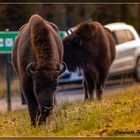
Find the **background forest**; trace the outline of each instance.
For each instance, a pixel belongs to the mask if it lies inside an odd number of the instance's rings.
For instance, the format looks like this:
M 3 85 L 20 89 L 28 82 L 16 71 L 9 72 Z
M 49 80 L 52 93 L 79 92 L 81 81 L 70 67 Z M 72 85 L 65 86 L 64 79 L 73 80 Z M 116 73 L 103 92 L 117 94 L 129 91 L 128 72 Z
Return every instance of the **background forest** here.
M 58 26 L 60 30 L 64 30 L 68 27 L 74 26 L 80 23 L 80 22 L 88 20 L 93 21 L 98 21 L 102 23 L 103 24 L 107 24 L 113 22 L 125 22 L 129 24 L 132 24 L 140 33 L 140 25 L 139 27 L 140 21 L 140 4 L 0 4 L 0 30 L 5 30 L 7 27 L 8 29 L 17 31 L 23 24 L 27 22 L 29 18 L 32 14 L 37 13 L 45 18 L 49 21 L 53 22 Z
M 65 30 L 66 28 L 74 26 L 78 24 L 83 21 L 97 21 L 103 24 L 103 25 L 114 22 L 125 22 L 134 26 L 139 33 L 140 33 L 140 4 L 0 4 L 0 31 L 3 31 L 8 28 L 11 31 L 18 31 L 19 29 L 24 23 L 28 22 L 28 20 L 31 15 L 36 13 L 40 15 L 45 18 L 45 19 L 54 23 L 59 27 L 59 30 Z M 0 66 L 4 66 L 5 65 L 3 60 L 5 59 L 5 55 L 0 55 Z M 1 73 L 5 72 L 5 70 L 0 70 Z

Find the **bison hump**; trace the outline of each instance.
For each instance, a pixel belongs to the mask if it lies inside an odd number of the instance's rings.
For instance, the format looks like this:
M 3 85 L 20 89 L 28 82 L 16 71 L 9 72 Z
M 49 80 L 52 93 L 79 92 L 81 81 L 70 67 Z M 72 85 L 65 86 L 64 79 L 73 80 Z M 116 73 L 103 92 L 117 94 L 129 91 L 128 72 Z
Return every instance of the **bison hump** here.
M 95 27 L 90 24 L 91 23 L 85 22 L 81 24 L 80 24 L 77 29 L 76 33 L 83 39 L 86 40 L 84 39 L 89 39 L 93 37 L 94 37 L 94 35 L 96 31 Z

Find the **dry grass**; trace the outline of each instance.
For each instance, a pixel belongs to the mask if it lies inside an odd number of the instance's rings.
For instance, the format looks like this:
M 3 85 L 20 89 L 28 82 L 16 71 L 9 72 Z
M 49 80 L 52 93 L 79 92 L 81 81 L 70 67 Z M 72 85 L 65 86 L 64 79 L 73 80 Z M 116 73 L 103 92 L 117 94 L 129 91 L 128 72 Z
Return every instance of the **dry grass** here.
M 30 127 L 29 116 L 27 111 L 20 111 L 8 113 L 0 117 L 0 136 L 140 136 L 140 86 L 138 85 L 131 88 L 125 90 L 119 91 L 112 95 L 106 97 L 101 101 L 97 101 L 79 102 L 71 104 L 64 104 L 60 106 L 55 107 L 48 121 L 46 126 L 39 127 L 35 128 Z

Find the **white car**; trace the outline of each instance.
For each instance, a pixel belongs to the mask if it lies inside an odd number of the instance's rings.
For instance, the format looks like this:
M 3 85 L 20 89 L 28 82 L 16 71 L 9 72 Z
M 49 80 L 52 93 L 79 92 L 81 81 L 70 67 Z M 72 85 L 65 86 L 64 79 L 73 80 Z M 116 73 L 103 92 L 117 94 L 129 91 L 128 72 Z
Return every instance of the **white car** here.
M 140 81 L 140 39 L 138 34 L 134 28 L 134 27 L 125 23 L 117 22 L 119 23 L 114 23 L 106 25 L 104 26 L 109 29 L 110 29 L 115 40 L 116 44 L 116 57 L 112 65 L 111 64 L 110 73 L 109 71 L 110 76 L 119 75 L 126 73 L 132 73 L 134 74 L 137 81 Z

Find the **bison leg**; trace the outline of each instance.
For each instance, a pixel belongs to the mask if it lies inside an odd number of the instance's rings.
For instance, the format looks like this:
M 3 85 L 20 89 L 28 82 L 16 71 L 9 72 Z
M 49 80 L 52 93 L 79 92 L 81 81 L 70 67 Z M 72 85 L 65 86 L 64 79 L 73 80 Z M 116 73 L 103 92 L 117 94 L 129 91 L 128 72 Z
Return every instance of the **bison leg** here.
M 102 96 L 104 84 L 102 82 L 102 84 L 98 82 L 97 84 L 96 82 L 96 91 L 97 99 L 100 100 L 102 99 Z
M 99 80 L 100 81 L 96 82 L 96 92 L 97 98 L 98 100 L 102 99 L 102 95 L 105 83 L 108 73 L 108 71 L 107 69 L 105 73 L 105 71 L 100 73 Z
M 89 95 L 89 99 L 92 100 L 94 99 L 94 90 L 95 84 L 94 86 L 94 81 L 90 80 L 92 81 L 88 81 L 88 89 Z
M 93 100 L 94 98 L 94 90 L 95 86 L 94 79 L 91 74 L 92 73 L 84 73 L 85 79 L 84 85 L 85 87 L 85 100 L 89 99 Z
M 37 123 L 36 119 L 37 121 L 37 114 L 38 106 L 36 102 L 32 100 L 32 103 L 28 103 L 28 107 L 30 115 L 31 121 L 31 125 L 35 127 Z
M 85 80 L 84 79 L 84 83 L 85 95 L 85 100 L 88 100 L 88 93 L 87 84 Z
M 23 93 L 27 103 L 30 116 L 31 120 L 31 125 L 35 127 L 36 125 L 36 119 L 38 107 L 38 104 L 35 96 L 33 90 L 31 83 L 25 82 L 26 81 L 22 82 L 21 86 L 22 88 L 22 93 Z
M 26 104 L 26 101 L 22 92 L 20 92 L 21 96 L 21 100 L 22 104 Z

